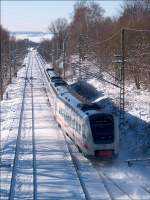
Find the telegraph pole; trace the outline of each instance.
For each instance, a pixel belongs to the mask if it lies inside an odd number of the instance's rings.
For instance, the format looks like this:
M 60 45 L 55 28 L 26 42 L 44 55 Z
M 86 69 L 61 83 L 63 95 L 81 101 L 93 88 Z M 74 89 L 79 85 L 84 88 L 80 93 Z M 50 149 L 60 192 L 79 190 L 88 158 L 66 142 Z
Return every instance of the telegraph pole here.
M 81 78 L 81 66 L 82 54 L 81 56 L 82 52 L 82 46 L 81 48 L 82 44 L 81 45 L 82 41 L 82 36 L 80 33 L 79 38 L 79 42 L 78 46 L 79 44 L 78 49 L 79 55 L 78 68 L 78 77 L 79 75 L 78 80 L 82 79 Z
M 1 55 L 0 57 L 0 96 L 2 101 L 3 97 L 3 79 L 2 75 L 3 73 L 2 68 L 2 64 Z
M 122 29 L 121 34 L 121 56 L 122 60 L 121 64 L 120 77 L 120 117 L 119 115 L 120 120 L 119 124 L 120 126 L 120 130 L 122 130 L 124 126 L 125 120 L 125 112 L 124 114 L 125 108 L 125 67 L 124 69 L 125 65 L 125 31 L 126 30 Z
M 65 75 L 66 69 L 66 46 L 67 40 L 67 36 L 66 36 L 63 42 L 63 71 L 64 75 L 63 73 L 64 80 L 66 77 L 66 73 Z
M 8 49 L 8 54 L 9 52 L 8 57 L 9 71 L 9 81 L 11 84 L 12 80 L 12 75 L 11 62 L 11 43 L 9 40 Z
M 14 77 L 16 77 L 17 73 L 16 64 L 17 50 L 17 44 L 16 41 L 14 45 L 15 49 L 14 47 L 13 59 L 13 63 L 14 73 Z

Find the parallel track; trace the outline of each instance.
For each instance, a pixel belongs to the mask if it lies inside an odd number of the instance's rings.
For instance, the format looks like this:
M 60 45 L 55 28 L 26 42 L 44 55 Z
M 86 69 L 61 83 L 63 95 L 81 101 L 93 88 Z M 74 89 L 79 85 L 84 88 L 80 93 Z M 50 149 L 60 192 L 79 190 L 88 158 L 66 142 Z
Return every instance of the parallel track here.
M 67 141 L 65 133 L 63 131 L 64 130 L 62 130 L 65 141 L 67 145 L 70 155 L 72 159 L 73 164 L 76 171 L 77 176 L 79 181 L 82 188 L 83 194 L 84 192 L 85 198 L 87 200 L 91 200 L 91 198 L 89 196 L 88 192 L 84 183 L 81 177 L 80 173 L 78 169 L 79 168 L 78 163 L 74 155 L 73 154 L 73 153 L 70 146 L 69 145 L 68 141 Z M 43 65 L 43 63 L 38 60 L 40 59 L 36 58 L 40 71 L 42 75 L 43 76 L 44 76 L 40 66 L 40 64 Z M 44 82 L 43 83 L 44 85 Z
M 103 172 L 98 172 L 98 173 L 100 176 L 104 181 L 107 186 L 107 180 L 109 180 L 114 186 L 115 184 L 116 189 L 117 188 L 123 193 L 131 200 L 135 200 L 134 199 L 130 197 L 128 193 L 117 184 L 113 179 L 108 176 Z M 113 198 L 111 193 L 109 189 L 106 190 L 109 191 L 110 196 L 111 194 L 111 198 L 112 200 L 115 198 Z
M 93 166 L 96 170 L 105 187 L 108 192 L 109 195 L 111 200 L 114 200 L 118 198 L 113 197 L 112 193 L 108 186 L 107 182 L 111 182 L 112 184 L 113 185 L 120 191 L 125 195 L 126 195 L 129 200 L 135 200 L 135 198 L 131 197 L 131 195 L 124 190 L 126 189 L 124 189 L 115 181 L 108 175 L 105 173 L 101 167 L 98 170 L 97 168 L 95 164 L 95 163 L 92 162 Z M 146 192 L 146 193 L 150 194 L 150 190 L 145 187 L 145 186 L 140 185 L 138 186 Z M 128 177 L 126 178 L 130 179 L 130 178 L 125 172 L 124 174 Z
M 33 87 L 33 78 L 32 67 L 31 70 L 31 89 L 32 105 L 32 145 L 33 161 L 33 199 L 36 200 L 37 198 L 37 176 L 36 161 L 36 149 L 35 138 L 34 123 L 34 102 Z
M 18 131 L 16 143 L 15 149 L 15 153 L 13 165 L 12 172 L 10 187 L 9 196 L 9 200 L 13 200 L 14 199 L 15 187 L 16 183 L 17 167 L 19 156 L 19 150 L 21 138 L 21 131 L 22 127 L 23 115 L 24 109 L 25 95 L 26 91 L 27 81 L 28 72 L 31 60 L 31 57 L 29 57 L 29 60 L 28 65 L 26 70 L 25 81 L 23 93 L 23 96 L 21 108 L 20 117 Z
M 8 200 L 13 200 L 15 197 L 15 189 L 17 182 L 17 168 L 19 160 L 21 140 L 22 134 L 22 128 L 24 109 L 25 105 L 25 101 L 26 93 L 27 83 L 29 80 L 29 74 L 28 76 L 30 65 L 31 67 L 30 83 L 31 85 L 31 95 L 32 103 L 31 101 L 32 107 L 32 152 L 33 158 L 32 162 L 33 170 L 33 200 L 36 200 L 37 198 L 37 187 L 36 170 L 36 156 L 35 141 L 34 124 L 34 103 L 33 94 L 32 69 L 33 61 L 33 57 L 31 63 L 31 54 L 29 57 L 28 65 L 26 71 L 24 88 L 23 92 L 23 96 L 22 100 L 20 116 L 17 137 L 15 149 L 14 161 L 13 162 L 12 173 L 10 187 Z
M 73 164 L 76 171 L 76 173 L 78 177 L 79 181 L 85 196 L 86 200 L 92 200 L 89 196 L 89 194 L 83 181 L 80 174 L 79 169 L 78 171 L 79 166 L 76 158 L 73 154 L 72 150 L 68 142 L 66 137 L 67 137 L 63 131 L 64 130 L 62 130 L 64 137 L 66 143 L 71 157 L 72 159 Z
M 109 182 L 119 191 L 126 196 L 128 200 L 134 200 L 134 198 L 126 192 L 126 190 L 124 189 L 110 177 L 101 169 L 101 171 L 100 171 L 95 167 L 94 163 L 92 163 L 94 168 L 95 168 L 108 194 L 110 200 L 114 200 L 118 199 L 118 198 L 114 196 L 111 190 L 108 185 L 108 181 Z M 83 181 L 82 180 L 79 170 L 78 171 L 79 167 L 76 157 L 73 154 L 72 150 L 68 142 L 67 141 L 65 133 L 63 132 L 64 137 L 70 154 L 76 171 L 77 175 L 81 185 L 83 191 L 87 200 L 90 200 L 90 198 L 87 190 Z M 41 58 L 39 59 L 36 57 L 37 62 L 42 75 L 43 76 L 44 76 L 42 71 L 41 67 L 44 63 L 42 62 Z M 140 187 L 148 193 L 150 193 L 149 189 L 145 188 L 145 186 L 142 186 Z M 44 80 L 43 83 L 44 85 Z

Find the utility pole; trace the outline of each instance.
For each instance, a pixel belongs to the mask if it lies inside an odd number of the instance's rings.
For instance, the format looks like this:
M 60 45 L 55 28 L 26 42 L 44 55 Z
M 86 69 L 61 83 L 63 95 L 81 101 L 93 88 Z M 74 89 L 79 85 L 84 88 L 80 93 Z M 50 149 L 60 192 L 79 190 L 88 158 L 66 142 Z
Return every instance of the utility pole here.
M 13 66 L 13 74 L 15 78 L 17 73 L 16 70 L 16 62 L 17 50 L 16 45 L 17 47 L 16 41 L 13 46 L 15 47 L 12 49 L 12 56 L 13 62 L 12 60 Z
M 8 57 L 9 71 L 9 81 L 11 84 L 12 80 L 12 75 L 11 62 L 11 41 L 9 41 L 8 48 Z
M 16 65 L 17 53 L 18 55 L 17 50 L 17 42 L 15 42 L 15 48 L 14 61 L 14 77 L 18 76 L 17 75 L 17 70 Z
M 122 60 L 120 74 L 120 113 L 119 120 L 120 118 L 119 124 L 121 132 L 122 131 L 124 126 L 125 120 L 125 115 L 124 110 L 125 112 L 125 67 L 124 69 L 125 63 L 125 43 L 124 45 L 125 41 L 125 31 L 126 30 L 122 29 L 121 34 L 121 56 Z
M 2 75 L 3 73 L 2 68 L 2 64 L 1 55 L 0 57 L 0 96 L 2 101 L 3 97 L 3 79 Z
M 78 48 L 79 55 L 78 68 L 78 80 L 82 79 L 81 78 L 81 68 L 82 54 L 82 34 L 79 35 Z
M 63 73 L 64 80 L 66 77 L 66 47 L 67 39 L 67 35 L 64 39 L 63 44 L 63 69 L 64 75 Z
M 54 69 L 54 55 L 55 51 L 54 48 L 54 44 L 52 40 L 52 55 L 51 53 L 52 59 L 52 65 Z

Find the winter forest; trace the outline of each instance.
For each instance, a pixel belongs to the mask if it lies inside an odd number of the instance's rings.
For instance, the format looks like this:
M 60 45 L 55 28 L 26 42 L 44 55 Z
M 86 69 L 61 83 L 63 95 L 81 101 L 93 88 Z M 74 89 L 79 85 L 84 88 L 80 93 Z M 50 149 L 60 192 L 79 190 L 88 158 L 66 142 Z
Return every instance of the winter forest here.
M 67 70 L 71 68 L 74 64 L 74 72 L 80 73 L 80 77 L 90 74 L 90 69 L 93 69 L 93 77 L 99 72 L 105 72 L 116 81 L 119 77 L 119 70 L 120 66 L 119 61 L 122 53 L 121 40 L 121 32 L 124 28 L 124 50 L 125 72 L 125 79 L 134 83 L 139 90 L 142 87 L 149 88 L 150 80 L 150 67 L 149 69 L 150 59 L 149 55 L 150 49 L 150 34 L 149 30 L 150 26 L 150 0 L 146 0 L 142 1 L 130 1 L 128 2 L 124 1 L 120 8 L 120 15 L 116 18 L 103 17 L 105 12 L 97 2 L 91 1 L 80 1 L 75 3 L 72 15 L 70 23 L 64 18 L 59 18 L 50 23 L 48 27 L 49 32 L 52 36 L 51 40 L 42 40 L 39 44 L 35 44 L 27 40 L 17 40 L 6 30 L 1 26 L 1 33 L 0 37 L 1 41 L 1 94 L 2 94 L 7 84 L 11 82 L 11 77 L 15 76 L 17 69 L 18 71 L 19 64 L 28 46 L 36 46 L 41 54 L 49 62 L 53 62 L 55 67 L 63 76 L 67 76 Z M 85 62 L 88 62 L 88 67 L 83 66 Z M 63 61 L 63 68 L 58 65 Z
M 2 8 L 4 18 L 0 27 L 1 54 L 0 59 L 0 144 L 0 197 L 4 200 L 23 199 L 34 200 L 38 199 L 47 200 L 105 200 L 150 200 L 150 0 L 142 0 L 98 1 L 91 0 L 69 1 L 8 1 L 4 0 Z M 108 1 L 112 5 L 110 12 L 115 10 L 114 2 L 117 2 L 118 9 L 115 14 L 108 15 Z

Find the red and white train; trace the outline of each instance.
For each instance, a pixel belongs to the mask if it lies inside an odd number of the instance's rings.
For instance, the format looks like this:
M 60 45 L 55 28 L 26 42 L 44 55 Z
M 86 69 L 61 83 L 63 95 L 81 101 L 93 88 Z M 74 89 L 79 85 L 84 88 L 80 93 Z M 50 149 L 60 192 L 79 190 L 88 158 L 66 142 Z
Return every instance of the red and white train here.
M 114 115 L 105 111 L 95 104 L 89 103 L 83 101 L 74 94 L 69 88 L 66 82 L 59 77 L 53 69 L 45 69 L 46 80 L 47 90 L 54 114 L 56 119 L 58 123 L 67 135 L 71 138 L 82 153 L 86 156 L 91 156 L 110 157 L 118 154 L 119 146 L 119 133 L 118 118 Z

